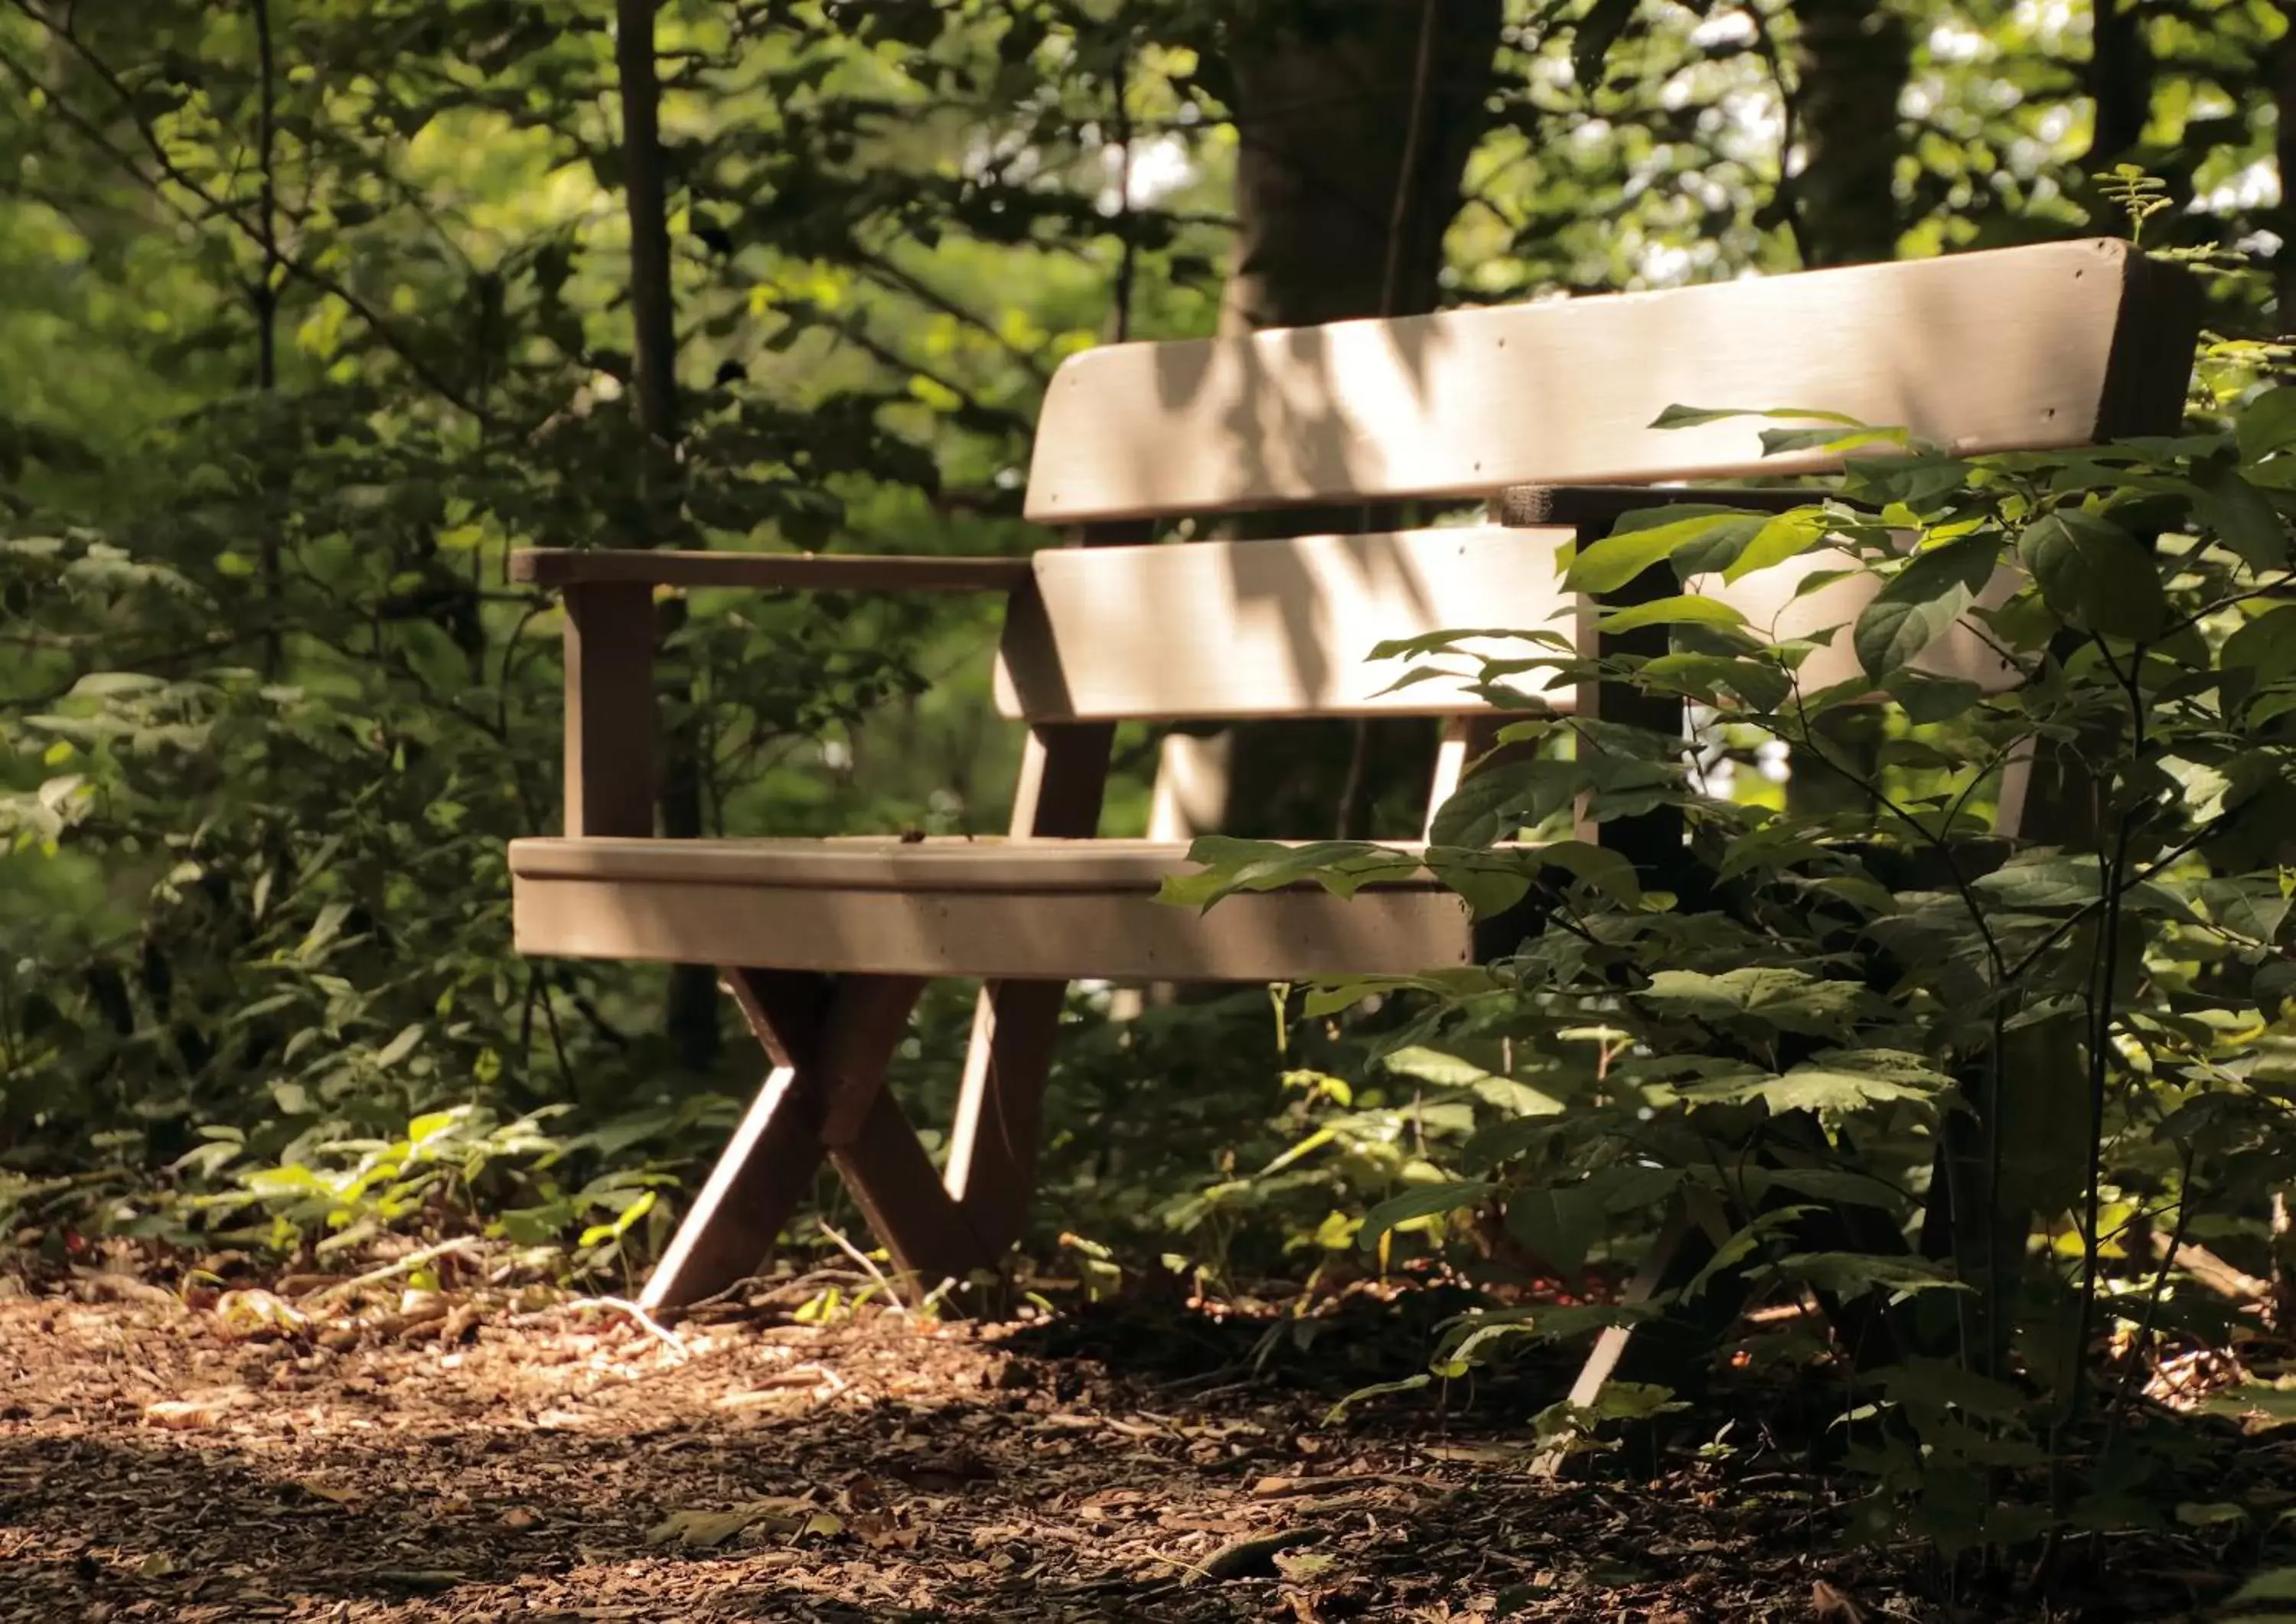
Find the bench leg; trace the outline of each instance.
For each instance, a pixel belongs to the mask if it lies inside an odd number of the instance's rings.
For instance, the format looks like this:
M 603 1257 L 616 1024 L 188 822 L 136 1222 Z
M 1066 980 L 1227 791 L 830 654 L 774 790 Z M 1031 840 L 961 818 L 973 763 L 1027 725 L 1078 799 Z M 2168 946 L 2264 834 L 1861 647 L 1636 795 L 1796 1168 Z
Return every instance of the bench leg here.
M 900 1267 L 936 1284 L 949 1275 L 961 1277 L 982 1259 L 980 1250 L 884 1082 L 885 1069 L 922 983 L 915 978 L 813 974 L 736 968 L 726 976 L 750 1028 L 775 1064 L 644 1291 L 640 1302 L 649 1308 L 683 1306 L 714 1294 L 756 1272 L 824 1160 L 835 1165 Z
M 995 1258 L 1020 1238 L 1034 1184 L 1044 1092 L 1066 991 L 1064 981 L 1009 980 L 985 987 L 978 1004 L 948 1160 L 945 1188 L 966 1218 L 972 1233 Z

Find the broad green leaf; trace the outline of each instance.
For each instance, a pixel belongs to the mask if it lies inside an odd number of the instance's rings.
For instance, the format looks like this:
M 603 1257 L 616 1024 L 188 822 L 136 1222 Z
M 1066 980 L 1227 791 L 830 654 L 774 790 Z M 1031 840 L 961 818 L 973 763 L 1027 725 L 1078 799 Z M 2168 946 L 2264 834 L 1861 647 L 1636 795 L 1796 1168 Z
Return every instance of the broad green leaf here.
M 1979 1421 L 2013 1422 L 2025 1412 L 2027 1399 L 2016 1388 L 1976 1374 L 1941 1359 L 1915 1358 L 1883 1367 L 1875 1374 L 1881 1389 L 1893 1401 L 1911 1408 L 1938 1410 L 1953 1407 Z
M 1434 845 L 1424 853 L 1424 865 L 1439 882 L 1464 901 L 1476 919 L 1487 919 L 1505 913 L 1522 901 L 1531 888 L 1530 860 L 1519 852 L 1497 852 Z
M 2269 497 L 2234 470 L 2219 468 L 2198 480 L 2195 512 L 2205 529 L 2251 568 L 2259 571 L 2284 569 L 2291 560 L 2289 526 Z
M 1759 1176 L 1770 1184 L 1829 1203 L 1894 1209 L 1903 1207 L 1906 1199 L 1901 1191 L 1873 1175 L 1846 1169 L 1826 1168 L 1780 1168 L 1767 1170 Z
M 1747 622 L 1743 612 L 1724 600 L 1694 595 L 1677 595 L 1609 611 L 1598 618 L 1597 632 L 1613 635 L 1648 626 L 1679 624 L 1742 626 Z
M 2281 1568 L 2262 1571 L 2250 1578 L 2230 1599 L 2229 1604 L 2238 1606 L 2259 1602 L 2296 1601 L 2296 1568 Z M 2243 1624 L 2270 1624 L 2269 1620 L 2250 1617 Z M 2296 393 L 2296 389 L 2283 392 Z
M 1767 516 L 1724 507 L 1702 507 L 1688 511 L 1686 516 L 1677 516 L 1642 528 L 1622 528 L 1581 550 L 1564 573 L 1563 584 L 1568 591 L 1595 594 L 1615 590 L 1673 558 L 1679 551 L 1718 537 L 1741 534 L 1749 541 L 1767 521 Z M 1684 508 L 1668 510 L 1672 515 L 1685 515 Z
M 2060 509 L 2034 522 L 2018 537 L 2019 556 L 2034 578 L 2049 608 L 2075 628 L 2136 640 L 2156 637 L 2165 627 L 2168 603 L 2152 554 L 2135 537 L 2099 515 L 2077 509 Z
M 1886 582 L 1858 618 L 1852 634 L 1853 648 L 1862 668 L 1876 682 L 1885 681 L 1894 671 L 1915 660 L 1963 613 L 1992 575 L 2000 554 L 1997 540 L 1978 537 L 1942 544 L 1920 552 Z
M 1776 515 L 1762 527 L 1723 571 L 1725 583 L 1734 583 L 1748 575 L 1798 557 L 1819 543 L 1829 529 L 1820 511 L 1813 509 Z
M 1636 671 L 1636 680 L 1651 691 L 1678 693 L 1703 700 L 1719 701 L 1732 695 L 1759 713 L 1775 712 L 1792 691 L 1792 675 L 1774 660 L 1676 652 L 1646 660 Z
M 1666 1011 L 1710 1020 L 1751 1018 L 1782 1030 L 1818 1035 L 1841 1032 L 1870 996 L 1861 982 L 1823 979 L 1796 969 L 1773 966 L 1748 966 L 1718 973 L 1669 970 L 1656 972 L 1642 997 Z
M 2244 461 L 2256 462 L 2276 452 L 2296 447 L 2296 387 L 2284 386 L 2269 390 L 2237 410 L 2234 421 L 2234 437 Z
M 2283 604 L 2242 624 L 2226 638 L 2219 658 L 2225 668 L 2246 671 L 2256 686 L 2263 687 L 2296 674 L 2296 605 Z M 2287 392 L 2296 393 L 2296 385 Z
M 1631 1325 L 1648 1316 L 1648 1310 L 1638 1305 L 1611 1304 L 1538 1305 L 1473 1312 L 1463 1316 L 1449 1328 L 1431 1362 L 1434 1374 L 1450 1380 L 1465 1375 L 1485 1348 L 1502 1340 L 1567 1341 L 1612 1325 Z
M 1915 1257 L 1892 1257 L 1837 1251 L 1792 1254 L 1778 1260 L 1775 1270 L 1805 1280 L 1816 1290 L 1847 1300 L 1875 1291 L 1885 1292 L 1893 1304 L 1918 1292 L 1935 1290 L 1968 1291 L 1968 1285 L 1952 1277 L 1944 1266 Z
M 1496 1186 L 1487 1180 L 1463 1180 L 1413 1187 L 1376 1205 L 1365 1215 L 1358 1238 L 1359 1247 L 1367 1251 L 1375 1250 L 1381 1237 L 1402 1224 L 1480 1204 L 1496 1193 Z
M 1568 1278 L 1575 1279 L 1583 1269 L 1588 1250 L 1609 1226 L 1605 1192 L 1598 1183 L 1582 1182 L 1538 1189 L 1518 1189 L 1508 1193 L 1505 1219 L 1508 1231 L 1539 1259 Z
M 1762 431 L 1759 437 L 1765 456 L 1776 456 L 1813 450 L 1852 451 L 1879 445 L 1904 446 L 1910 438 L 1906 431 L 1894 428 L 1862 428 L 1847 430 L 1821 428 L 1814 429 Z
M 1166 875 L 1159 893 L 1159 901 L 1205 909 L 1234 892 L 1267 890 L 1312 881 L 1332 894 L 1345 898 L 1368 882 L 1406 878 L 1421 871 L 1420 859 L 1410 854 L 1366 842 L 1327 841 L 1297 843 L 1242 840 L 1222 836 L 1201 836 L 1191 844 L 1189 858 L 1205 866 L 1197 874 Z
M 1981 698 L 1982 691 L 1978 684 L 1956 678 L 1941 678 L 1901 667 L 1882 685 L 1906 714 L 1907 720 L 1918 726 L 1945 722 L 1966 713 Z
M 1538 848 L 1538 860 L 1567 869 L 1575 878 L 1597 889 L 1625 907 L 1639 907 L 1644 898 L 1639 875 L 1631 860 L 1615 850 L 1575 839 L 1552 842 Z

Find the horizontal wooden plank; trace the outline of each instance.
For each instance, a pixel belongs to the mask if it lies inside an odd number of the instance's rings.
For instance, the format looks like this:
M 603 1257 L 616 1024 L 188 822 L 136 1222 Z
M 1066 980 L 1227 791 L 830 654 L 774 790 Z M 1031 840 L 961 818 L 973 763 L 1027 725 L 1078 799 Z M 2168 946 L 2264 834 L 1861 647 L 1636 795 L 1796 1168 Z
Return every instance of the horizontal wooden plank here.
M 2111 409 L 2112 432 L 2172 431 L 2193 335 L 2185 277 L 2159 275 L 2124 242 L 2087 240 L 1636 293 L 1538 302 L 1183 342 L 1106 346 L 1069 358 L 1054 379 L 1038 426 L 1026 508 L 1029 518 L 1050 524 L 1333 501 L 1482 496 L 1510 485 L 1634 482 L 1819 471 L 1835 461 L 1815 450 L 1766 459 L 1758 435 L 1780 424 L 1742 418 L 1669 431 L 1650 426 L 1666 407 L 1821 409 L 1912 431 L 1964 452 L 2072 446 L 2093 439 Z M 2123 327 L 2157 327 L 2116 357 Z M 2182 344 L 2172 369 L 2152 364 Z
M 1312 886 L 1234 897 L 1206 914 L 1155 901 L 1152 877 L 1185 869 L 1185 847 L 1108 841 L 1121 851 L 1034 851 L 1019 869 L 963 871 L 965 854 L 910 848 L 869 852 L 835 850 L 845 842 L 736 841 L 526 841 L 512 845 L 514 932 L 518 952 L 537 956 L 750 964 L 777 969 L 993 978 L 1250 982 L 1341 973 L 1406 973 L 1471 961 L 1470 921 L 1457 898 L 1430 882 L 1369 886 L 1345 902 Z M 1004 889 L 973 882 L 999 871 L 1013 877 Z
M 1555 553 L 1569 533 L 1477 527 L 1350 536 L 1043 551 L 1035 555 L 1037 595 L 1016 596 L 1002 647 L 996 696 L 1004 712 L 1041 721 L 1460 712 L 1488 708 L 1454 682 L 1431 682 L 1385 693 L 1412 662 L 1368 659 L 1377 643 L 1439 630 L 1483 627 L 1571 630 L 1569 600 L 1561 589 Z M 1516 642 L 1474 645 L 1489 652 L 1518 655 L 1538 652 Z M 1519 679 L 1528 691 L 1543 685 L 1535 672 Z
M 838 555 L 629 549 L 578 550 L 537 549 L 512 552 L 509 562 L 510 579 L 545 586 L 604 582 L 768 590 L 962 592 L 1013 590 L 1030 580 L 1029 562 L 1026 557 L 947 557 L 887 555 Z

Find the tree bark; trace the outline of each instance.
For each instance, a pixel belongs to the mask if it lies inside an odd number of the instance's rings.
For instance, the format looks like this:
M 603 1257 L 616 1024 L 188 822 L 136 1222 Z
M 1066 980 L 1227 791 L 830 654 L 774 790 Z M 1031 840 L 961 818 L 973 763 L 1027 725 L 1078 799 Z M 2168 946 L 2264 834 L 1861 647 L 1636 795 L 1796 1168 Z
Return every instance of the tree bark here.
M 2280 8 L 2289 26 L 2274 49 L 2270 63 L 2272 89 L 2276 107 L 2276 158 L 2281 196 L 2273 226 L 2281 242 L 2274 255 L 2276 298 L 2276 332 L 2296 332 L 2296 0 L 2281 0 Z
M 633 361 L 636 414 L 643 442 L 639 473 L 644 545 L 674 538 L 680 510 L 675 295 L 670 278 L 668 190 L 659 122 L 660 89 L 656 68 L 653 0 L 617 0 L 616 58 L 621 101 L 625 196 L 630 238 L 630 301 L 634 328 Z M 665 1029 L 682 1064 L 696 1071 L 708 1069 L 721 1048 L 716 971 L 712 965 L 672 965 L 665 1005 Z M 664 727 L 660 800 L 663 835 L 695 839 L 703 833 L 700 740 L 689 721 Z M 684 603 L 673 599 L 663 606 L 661 634 L 665 643 L 684 623 Z M 666 660 L 657 661 L 669 688 L 691 693 L 690 677 L 682 681 Z
M 1804 164 L 1793 185 L 1799 242 L 1806 263 L 1813 268 L 1893 258 L 1901 225 L 1895 191 L 1897 171 L 1906 147 L 1897 109 L 1911 76 L 1911 40 L 1901 16 L 1868 0 L 1798 0 L 1794 13 L 1800 30 L 1791 124 L 1803 148 Z
M 2142 0 L 2094 0 L 2093 49 L 2087 73 L 2087 87 L 2095 106 L 2092 137 L 2085 166 L 2093 172 L 2126 159 L 2140 143 L 2149 115 L 2156 66 L 2146 40 Z

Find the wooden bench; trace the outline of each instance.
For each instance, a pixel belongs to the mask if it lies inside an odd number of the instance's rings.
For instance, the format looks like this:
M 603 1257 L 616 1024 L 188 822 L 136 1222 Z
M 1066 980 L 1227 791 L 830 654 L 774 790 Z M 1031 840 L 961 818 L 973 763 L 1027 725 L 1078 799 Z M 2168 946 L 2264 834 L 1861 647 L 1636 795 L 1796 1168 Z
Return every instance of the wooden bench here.
M 1202 915 L 1155 900 L 1160 877 L 1185 869 L 1186 842 L 1095 839 L 1117 723 L 1409 713 L 1450 718 L 1430 807 L 1453 790 L 1480 700 L 1430 684 L 1385 693 L 1398 669 L 1366 660 L 1376 641 L 1456 627 L 1557 627 L 1586 639 L 1590 619 L 1558 588 L 1557 547 L 1604 534 L 1624 512 L 1687 495 L 1616 487 L 1828 470 L 1824 452 L 1765 457 L 1754 420 L 1654 430 L 1667 406 L 1828 409 L 1973 452 L 2063 447 L 2177 426 L 2197 319 L 2185 280 L 2112 242 L 2079 242 L 1646 293 L 1525 304 L 1197 341 L 1113 346 L 1072 357 L 1054 378 L 1039 422 L 1025 511 L 1072 540 L 1021 560 L 530 551 L 513 557 L 513 577 L 565 591 L 565 833 L 512 844 L 516 942 L 523 954 L 703 963 L 718 966 L 774 1068 L 644 1292 L 650 1306 L 691 1302 L 754 1272 L 824 1157 L 837 1167 L 898 1265 L 932 1284 L 995 1264 L 1021 1233 L 1034 1173 L 1040 1099 L 1068 980 L 1246 982 L 1418 970 L 1472 959 L 1475 935 L 1458 900 L 1426 878 L 1373 885 L 1348 902 L 1310 886 L 1234 897 Z M 654 592 L 656 586 L 1006 594 L 996 700 L 1029 734 L 1007 840 L 655 839 Z M 935 1169 L 882 1081 L 887 1062 L 928 977 L 984 979 L 945 1171 Z M 1504 524 L 1241 542 L 1154 543 L 1160 521 L 1250 510 L 1501 498 Z M 1836 624 L 1855 613 L 1857 581 L 1791 603 L 1769 575 L 1731 588 L 1757 623 Z M 2001 668 L 1973 637 L 1948 636 L 1930 662 L 1995 680 Z M 1681 838 L 1660 823 L 1628 833 L 1642 862 Z M 1625 715 L 1623 695 L 1554 692 L 1546 699 Z M 1844 647 L 1804 677 L 1821 684 L 1855 670 Z

